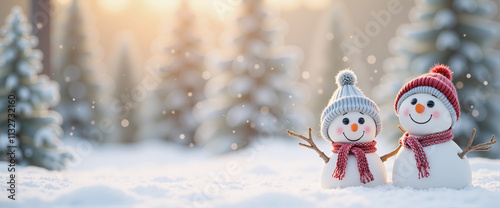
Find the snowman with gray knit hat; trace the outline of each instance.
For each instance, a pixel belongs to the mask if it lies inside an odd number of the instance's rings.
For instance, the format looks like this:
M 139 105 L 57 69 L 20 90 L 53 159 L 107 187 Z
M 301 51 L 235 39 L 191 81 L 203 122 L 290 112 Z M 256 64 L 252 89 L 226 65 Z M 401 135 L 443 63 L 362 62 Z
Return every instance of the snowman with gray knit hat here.
M 386 158 L 398 153 L 393 168 L 393 185 L 400 187 L 411 187 L 420 189 L 445 187 L 459 189 L 471 184 L 472 176 L 470 166 L 465 154 L 471 151 L 485 151 L 491 149 L 488 146 L 496 143 L 493 136 L 489 142 L 471 146 L 474 137 L 475 129 L 474 129 L 467 148 L 463 152 L 453 140 L 452 128 L 458 120 L 460 115 L 460 110 L 457 92 L 452 82 L 452 73 L 448 66 L 442 65 L 436 65 L 427 73 L 416 78 L 405 84 L 399 92 L 395 101 L 395 109 L 400 121 L 404 134 L 399 141 L 400 146 L 394 151 L 384 156 Z
M 334 93 L 327 106 L 323 112 L 321 118 L 321 133 L 324 139 L 333 145 L 332 154 L 328 156 L 318 149 L 314 143 L 311 136 L 311 128 L 309 128 L 309 138 L 287 131 L 292 136 L 298 137 L 308 142 L 309 146 L 300 142 L 299 145 L 315 150 L 324 161 L 325 163 L 322 169 L 320 183 L 323 188 L 331 188 L 355 186 L 363 186 L 370 187 L 385 184 L 387 180 L 386 171 L 385 167 L 381 159 L 376 152 L 376 144 L 375 137 L 380 133 L 382 124 L 379 115 L 379 110 L 376 104 L 365 96 L 356 86 L 356 75 L 350 70 L 346 69 L 339 72 L 336 78 L 338 88 Z

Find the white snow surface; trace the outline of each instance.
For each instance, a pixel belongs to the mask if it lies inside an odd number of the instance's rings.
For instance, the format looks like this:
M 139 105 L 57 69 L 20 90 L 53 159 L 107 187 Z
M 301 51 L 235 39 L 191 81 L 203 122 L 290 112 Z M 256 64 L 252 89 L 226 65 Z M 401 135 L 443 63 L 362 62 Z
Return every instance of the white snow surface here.
M 114 144 L 85 146 L 78 143 L 80 147 L 81 160 L 64 172 L 51 171 L 31 166 L 17 168 L 17 189 L 15 202 L 7 198 L 6 184 L 8 175 L 6 162 L 0 162 L 0 207 L 235 207 L 468 207 L 497 207 L 500 202 L 500 160 L 477 158 L 470 158 L 473 179 L 472 185 L 460 190 L 442 188 L 422 190 L 394 187 L 391 183 L 373 188 L 355 187 L 332 189 L 324 189 L 320 187 L 319 180 L 320 172 L 323 162 L 314 151 L 298 146 L 297 139 L 288 138 L 284 139 L 261 139 L 247 149 L 223 155 L 214 155 L 201 148 L 190 148 L 160 141 L 144 141 L 135 145 L 118 145 Z M 318 138 L 315 143 L 325 152 L 332 148 L 324 141 Z M 385 163 L 390 181 L 394 158 Z M 383 151 L 379 148 L 378 154 L 384 154 L 388 149 Z

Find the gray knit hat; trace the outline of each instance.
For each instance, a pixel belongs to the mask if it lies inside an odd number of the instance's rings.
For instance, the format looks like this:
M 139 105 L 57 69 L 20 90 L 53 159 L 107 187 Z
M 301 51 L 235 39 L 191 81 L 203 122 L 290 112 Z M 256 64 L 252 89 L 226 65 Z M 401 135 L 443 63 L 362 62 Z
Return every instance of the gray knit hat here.
M 376 136 L 380 133 L 382 125 L 379 115 L 379 110 L 377 106 L 373 101 L 369 99 L 355 86 L 357 78 L 353 71 L 346 69 L 339 72 L 336 77 L 336 81 L 338 88 L 333 94 L 327 106 L 324 110 L 321 117 L 321 131 L 323 138 L 330 142 L 333 142 L 328 134 L 328 129 L 332 121 L 338 116 L 351 111 L 357 111 L 368 114 L 374 119 L 376 127 Z

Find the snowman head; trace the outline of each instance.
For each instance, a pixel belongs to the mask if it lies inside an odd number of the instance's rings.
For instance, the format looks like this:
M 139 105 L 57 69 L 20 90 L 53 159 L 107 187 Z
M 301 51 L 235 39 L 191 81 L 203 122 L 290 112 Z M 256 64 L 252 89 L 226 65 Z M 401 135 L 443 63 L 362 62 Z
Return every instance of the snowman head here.
M 346 143 L 361 142 L 370 142 L 374 140 L 376 133 L 377 128 L 376 127 L 375 120 L 370 116 L 362 112 L 352 111 L 336 117 L 332 122 L 328 128 L 328 134 L 330 138 L 333 142 L 342 142 Z
M 403 128 L 409 133 L 413 135 L 421 136 L 445 131 L 451 128 L 452 124 L 452 116 L 443 102 L 433 95 L 426 93 L 418 93 L 410 96 L 403 101 L 402 102 L 398 114 L 399 120 Z
M 324 110 L 321 117 L 321 131 L 323 138 L 330 142 L 368 142 L 373 140 L 381 131 L 381 120 L 379 116 L 379 110 L 375 103 L 366 97 L 364 95 L 355 85 L 356 81 L 356 75 L 350 70 L 341 70 L 336 77 L 336 80 L 338 87 L 334 93 L 327 106 Z
M 407 83 L 400 91 L 396 100 L 396 112 L 403 128 L 412 135 L 421 136 L 445 131 L 453 127 L 459 117 L 460 112 L 456 89 L 451 81 L 451 72 L 447 66 L 441 65 L 436 65 L 430 72 L 414 79 Z

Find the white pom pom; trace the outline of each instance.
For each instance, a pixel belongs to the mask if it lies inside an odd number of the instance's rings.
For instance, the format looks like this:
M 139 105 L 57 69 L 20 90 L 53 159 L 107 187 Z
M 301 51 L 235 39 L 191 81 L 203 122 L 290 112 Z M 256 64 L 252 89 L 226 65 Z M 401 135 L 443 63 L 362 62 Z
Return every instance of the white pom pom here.
M 339 72 L 336 77 L 336 83 L 340 86 L 349 85 L 353 85 L 356 83 L 357 79 L 357 78 L 353 71 L 349 70 L 350 69 L 346 69 Z

